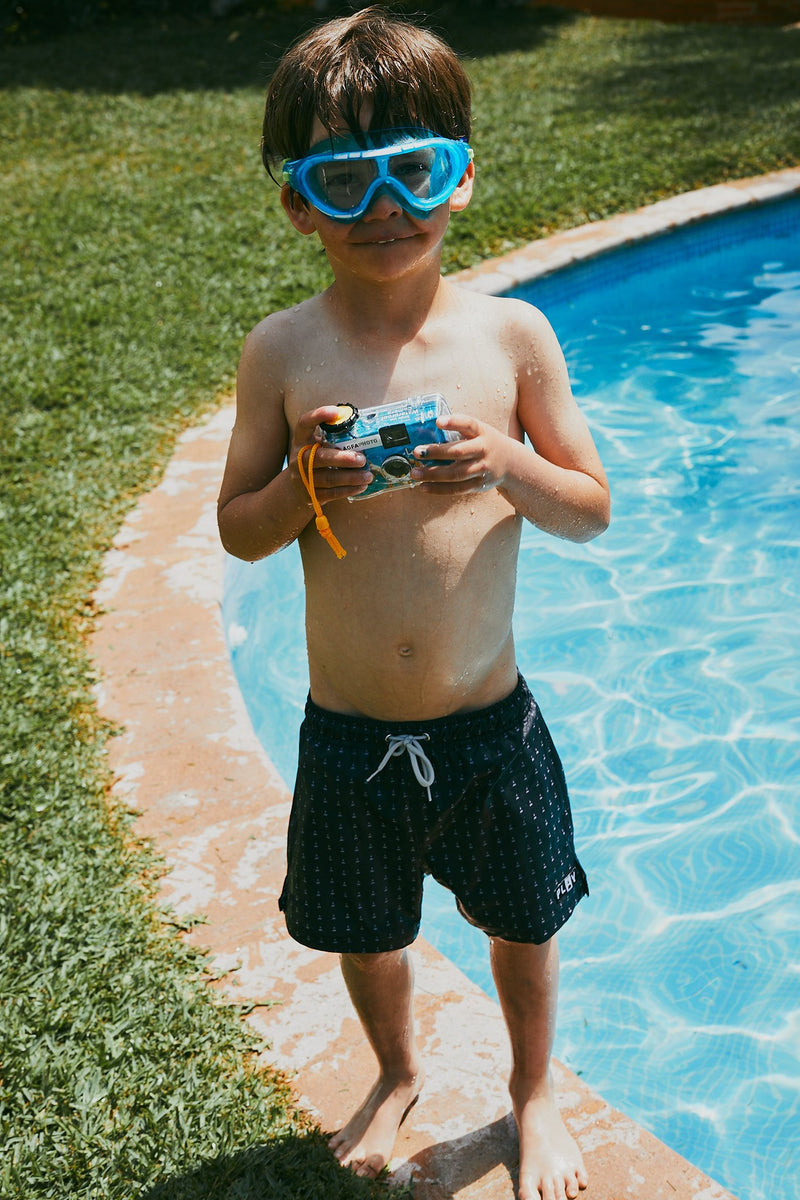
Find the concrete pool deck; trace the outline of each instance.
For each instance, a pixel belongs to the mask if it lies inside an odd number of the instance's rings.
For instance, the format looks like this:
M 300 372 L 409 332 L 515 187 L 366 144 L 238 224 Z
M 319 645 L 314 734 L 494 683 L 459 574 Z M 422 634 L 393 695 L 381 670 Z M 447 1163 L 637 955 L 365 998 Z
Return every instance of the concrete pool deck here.
M 209 949 L 221 988 L 234 1002 L 255 1005 L 248 1019 L 270 1046 L 263 1060 L 293 1075 L 297 1100 L 329 1130 L 340 1126 L 372 1083 L 374 1065 L 348 1001 L 335 956 L 316 954 L 288 940 L 278 911 L 290 793 L 255 738 L 227 653 L 221 619 L 223 556 L 216 533 L 215 504 L 234 411 L 227 401 L 208 421 L 184 434 L 159 486 L 141 499 L 116 536 L 96 598 L 101 613 L 91 646 L 99 672 L 98 698 L 101 712 L 121 728 L 109 747 L 117 797 L 140 814 L 134 832 L 153 841 L 169 868 L 162 885 L 162 900 L 181 917 L 202 913 L 208 920 L 185 935 Z M 506 1092 L 508 1061 L 503 1022 L 497 1005 L 428 944 L 416 943 L 418 1025 L 428 1068 L 426 1089 L 398 1138 L 393 1168 L 398 1180 L 415 1179 L 418 1200 L 511 1200 L 517 1145 Z M 585 1200 L 724 1200 L 732 1195 L 607 1103 L 564 1067 L 554 1064 L 555 1079 L 566 1121 L 583 1148 L 591 1180 Z M 561 233 L 456 277 L 465 285 L 489 292 L 505 290 L 578 259 L 729 209 L 800 192 L 800 168 L 683 195 L 628 215 Z

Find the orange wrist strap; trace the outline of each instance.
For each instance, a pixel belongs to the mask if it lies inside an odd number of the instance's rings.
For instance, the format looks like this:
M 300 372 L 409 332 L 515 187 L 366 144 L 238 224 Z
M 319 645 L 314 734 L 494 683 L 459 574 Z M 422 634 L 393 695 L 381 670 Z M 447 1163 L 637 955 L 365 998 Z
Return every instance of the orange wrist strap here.
M 316 527 L 321 536 L 328 542 L 339 560 L 346 556 L 346 551 L 335 536 L 316 496 L 313 478 L 313 465 L 315 456 L 320 443 L 313 443 L 300 448 L 297 457 L 298 469 L 303 483 L 310 497 L 315 514 Z M 303 454 L 309 450 L 307 469 L 303 461 Z

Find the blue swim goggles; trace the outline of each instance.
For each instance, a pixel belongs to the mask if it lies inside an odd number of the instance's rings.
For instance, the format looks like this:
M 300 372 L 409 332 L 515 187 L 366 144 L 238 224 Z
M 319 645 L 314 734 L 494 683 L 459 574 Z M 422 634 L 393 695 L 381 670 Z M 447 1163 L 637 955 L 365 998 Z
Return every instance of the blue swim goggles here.
M 305 157 L 283 163 L 283 179 L 308 202 L 332 219 L 351 222 L 363 216 L 379 188 L 389 190 L 405 210 L 423 217 L 449 198 L 455 190 L 474 154 L 464 140 L 452 140 L 418 128 L 367 132 L 362 135 L 365 146 L 359 146 L 354 137 L 330 139 L 313 147 Z

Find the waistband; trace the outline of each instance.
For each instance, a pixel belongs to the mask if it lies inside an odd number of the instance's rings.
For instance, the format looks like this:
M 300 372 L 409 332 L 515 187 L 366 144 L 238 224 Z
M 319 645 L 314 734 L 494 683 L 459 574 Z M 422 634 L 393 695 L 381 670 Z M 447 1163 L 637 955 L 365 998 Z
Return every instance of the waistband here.
M 519 674 L 517 685 L 508 696 L 483 709 L 449 714 L 438 718 L 415 721 L 389 721 L 348 714 L 340 714 L 320 707 L 308 696 L 304 712 L 310 726 L 317 730 L 329 740 L 336 739 L 367 742 L 384 741 L 390 736 L 419 738 L 424 734 L 431 740 L 444 737 L 450 740 L 476 738 L 502 731 L 518 721 L 520 716 L 535 701 L 523 677 Z

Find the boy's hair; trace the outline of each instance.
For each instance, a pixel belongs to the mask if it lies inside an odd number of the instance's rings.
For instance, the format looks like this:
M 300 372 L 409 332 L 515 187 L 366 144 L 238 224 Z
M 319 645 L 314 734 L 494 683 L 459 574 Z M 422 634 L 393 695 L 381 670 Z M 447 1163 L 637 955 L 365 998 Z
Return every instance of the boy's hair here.
M 422 127 L 447 138 L 470 138 L 470 82 L 454 51 L 436 35 L 375 5 L 347 17 L 335 19 L 313 29 L 287 51 L 279 62 L 267 92 L 261 147 L 263 162 L 268 172 L 282 160 L 300 158 L 309 151 L 313 120 L 317 116 L 329 132 L 341 131 L 343 125 L 358 138 L 362 132 L 358 117 L 366 101 L 374 105 L 370 126 L 372 130 L 407 126 Z

